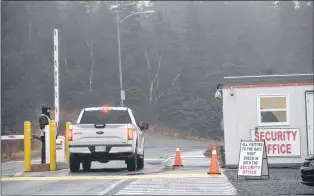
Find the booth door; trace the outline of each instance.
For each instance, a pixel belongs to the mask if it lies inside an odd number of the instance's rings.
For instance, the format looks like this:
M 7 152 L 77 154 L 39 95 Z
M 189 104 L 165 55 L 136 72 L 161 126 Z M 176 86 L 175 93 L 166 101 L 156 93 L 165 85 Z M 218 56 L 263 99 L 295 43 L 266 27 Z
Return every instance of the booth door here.
M 306 110 L 307 116 L 306 114 L 307 120 L 307 127 L 308 145 L 308 155 L 314 154 L 314 128 L 313 130 L 314 125 L 313 124 L 314 114 L 313 110 L 314 106 L 314 92 L 307 92 L 306 95 Z

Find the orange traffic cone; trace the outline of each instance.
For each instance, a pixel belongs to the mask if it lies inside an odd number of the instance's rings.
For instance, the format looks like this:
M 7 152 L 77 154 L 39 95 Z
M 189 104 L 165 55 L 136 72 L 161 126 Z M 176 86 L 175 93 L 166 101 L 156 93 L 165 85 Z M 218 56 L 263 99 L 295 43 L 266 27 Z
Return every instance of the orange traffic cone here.
M 183 166 L 182 163 L 180 151 L 178 145 L 176 148 L 175 159 L 175 161 L 173 167 L 182 167 Z
M 218 158 L 216 148 L 216 146 L 213 146 L 212 151 L 211 161 L 209 170 L 207 174 L 221 174 L 221 172 L 219 170 Z

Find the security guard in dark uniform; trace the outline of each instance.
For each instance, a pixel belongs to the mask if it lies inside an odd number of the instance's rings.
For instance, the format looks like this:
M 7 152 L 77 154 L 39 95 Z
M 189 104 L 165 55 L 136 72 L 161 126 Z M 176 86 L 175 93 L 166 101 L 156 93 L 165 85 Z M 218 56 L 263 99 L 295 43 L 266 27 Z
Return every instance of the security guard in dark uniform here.
M 41 140 L 42 144 L 41 155 L 41 163 L 46 163 L 45 150 L 45 126 L 48 125 L 49 125 L 49 121 L 51 120 L 50 114 L 51 108 L 47 106 L 42 106 L 42 113 L 40 117 L 39 116 L 40 133 Z

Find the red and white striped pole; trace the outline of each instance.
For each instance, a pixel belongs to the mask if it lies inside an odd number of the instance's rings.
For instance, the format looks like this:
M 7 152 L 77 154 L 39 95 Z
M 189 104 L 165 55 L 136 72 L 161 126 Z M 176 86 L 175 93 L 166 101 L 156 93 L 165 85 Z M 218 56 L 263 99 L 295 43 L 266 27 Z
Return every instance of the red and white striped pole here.
M 59 79 L 59 55 L 58 57 L 59 53 L 58 46 L 59 46 L 58 33 L 58 29 L 54 29 L 54 66 L 54 100 L 55 120 L 57 128 L 58 128 L 59 116 Z
M 5 136 L 1 136 L 1 141 L 6 140 L 24 140 L 24 135 L 3 135 Z

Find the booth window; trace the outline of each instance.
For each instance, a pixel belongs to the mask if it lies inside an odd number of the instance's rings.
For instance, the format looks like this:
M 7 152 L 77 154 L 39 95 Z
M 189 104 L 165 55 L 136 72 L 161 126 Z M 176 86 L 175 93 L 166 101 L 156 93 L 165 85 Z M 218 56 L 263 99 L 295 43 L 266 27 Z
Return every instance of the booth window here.
M 289 118 L 290 120 L 289 111 L 289 100 L 288 96 L 282 95 L 259 95 L 258 98 L 258 125 L 261 126 L 272 126 L 289 125 L 290 123 Z

